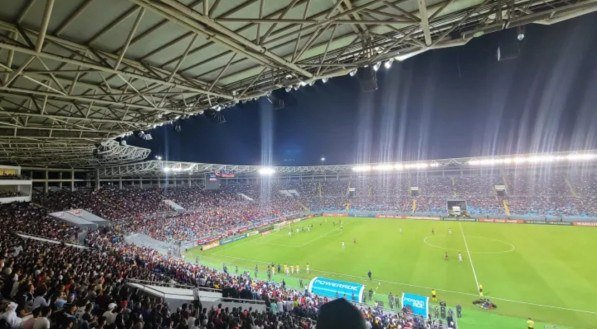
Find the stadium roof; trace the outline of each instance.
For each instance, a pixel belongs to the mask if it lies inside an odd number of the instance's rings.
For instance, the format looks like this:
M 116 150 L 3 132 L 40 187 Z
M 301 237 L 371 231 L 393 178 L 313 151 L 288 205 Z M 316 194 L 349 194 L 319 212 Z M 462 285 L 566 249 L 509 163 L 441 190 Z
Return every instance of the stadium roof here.
M 327 77 L 344 75 L 356 68 L 391 59 L 401 60 L 430 49 L 462 45 L 473 37 L 529 23 L 550 24 L 597 10 L 595 0 L 526 0 L 500 1 L 478 0 L 245 0 L 232 1 L 212 0 L 68 0 L 5 0 L 0 8 L 0 162 L 34 165 L 52 165 L 89 166 L 98 164 L 93 157 L 94 145 L 124 134 L 147 129 L 216 108 L 224 108 L 244 100 L 250 100 L 282 87 L 302 85 Z M 131 162 L 140 159 L 123 157 L 116 161 Z
M 524 168 L 540 166 L 555 165 L 562 166 L 584 164 L 592 165 L 597 164 L 597 150 L 587 150 L 575 152 L 565 152 L 534 154 L 524 154 L 490 157 L 475 157 L 444 159 L 421 161 L 410 161 L 395 163 L 378 163 L 350 165 L 284 166 L 265 167 L 256 165 L 230 165 L 154 160 L 136 163 L 107 166 L 98 169 L 99 178 L 136 177 L 153 177 L 198 175 L 210 173 L 233 174 L 233 177 L 240 176 L 270 175 L 277 174 L 284 176 L 299 175 L 330 175 L 352 173 L 389 173 L 472 169 L 493 168 Z

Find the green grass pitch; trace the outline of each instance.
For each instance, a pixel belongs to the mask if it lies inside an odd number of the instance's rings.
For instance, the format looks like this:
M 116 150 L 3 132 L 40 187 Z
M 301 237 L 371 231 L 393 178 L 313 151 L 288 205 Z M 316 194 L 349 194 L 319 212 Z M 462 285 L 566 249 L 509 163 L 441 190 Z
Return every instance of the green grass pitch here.
M 200 263 L 221 269 L 225 262 L 231 272 L 236 266 L 253 274 L 255 265 L 259 267 L 258 278 L 266 279 L 266 263 L 300 265 L 300 274 L 275 275 L 274 281 L 285 280 L 289 285 L 297 287 L 300 278 L 306 283 L 315 275 L 362 283 L 375 291 L 374 299 L 386 302 L 389 291 L 396 295 L 407 292 L 429 295 L 432 287 L 438 291 L 438 297 L 453 306 L 458 303 L 463 306 L 463 318 L 459 319 L 460 328 L 526 328 L 526 318 L 530 316 L 537 322 L 536 328 L 575 328 L 597 328 L 597 229 L 588 227 L 554 226 L 388 219 L 321 217 L 296 223 L 264 236 L 258 235 L 202 252 L 198 248 L 189 250 L 185 256 L 190 262 L 199 259 Z M 499 306 L 496 310 L 482 311 L 471 304 L 478 296 L 476 281 L 483 285 L 485 295 Z M 312 225 L 313 229 L 306 233 L 299 229 Z M 367 270 L 373 271 L 373 281 L 367 278 Z M 343 230 L 332 224 L 342 220 Z M 457 253 L 462 253 L 463 262 L 458 262 Z M 305 272 L 306 263 L 310 264 L 310 273 Z M 448 252 L 449 260 L 444 260 L 444 252 Z

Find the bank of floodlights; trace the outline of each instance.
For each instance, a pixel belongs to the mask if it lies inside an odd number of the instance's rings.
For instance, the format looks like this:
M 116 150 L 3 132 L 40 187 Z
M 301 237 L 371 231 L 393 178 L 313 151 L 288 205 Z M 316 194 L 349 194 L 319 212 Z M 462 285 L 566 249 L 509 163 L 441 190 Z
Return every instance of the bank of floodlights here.
M 584 162 L 597 160 L 597 153 L 571 153 L 573 154 L 561 155 L 548 154 L 530 155 L 525 155 L 495 158 L 490 158 L 472 159 L 467 162 L 468 165 L 473 166 L 488 166 L 528 164 L 538 164 L 570 162 Z
M 162 169 L 164 173 L 174 173 L 187 172 L 191 172 L 193 169 L 193 165 L 185 167 L 179 166 L 174 166 L 170 167 L 166 166 Z
M 365 173 L 366 172 L 387 172 L 409 170 L 421 170 L 423 169 L 439 167 L 439 162 L 413 162 L 411 163 L 389 163 L 375 164 L 359 165 L 352 167 L 352 171 L 355 172 Z
M 274 173 L 275 175 L 275 169 L 271 167 L 262 167 L 258 169 L 258 173 L 263 176 L 272 176 Z

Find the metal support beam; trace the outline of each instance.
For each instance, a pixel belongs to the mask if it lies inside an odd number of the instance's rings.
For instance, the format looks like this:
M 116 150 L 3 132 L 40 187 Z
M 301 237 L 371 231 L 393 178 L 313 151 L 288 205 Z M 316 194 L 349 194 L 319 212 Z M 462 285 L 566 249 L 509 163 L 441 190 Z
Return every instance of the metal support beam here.
M 36 45 L 35 50 L 38 53 L 42 50 L 47 30 L 50 20 L 52 11 L 54 4 L 54 0 L 46 0 L 46 4 L 39 33 Z
M 141 8 L 140 7 L 139 12 L 131 29 L 129 33 L 126 41 L 124 46 L 123 46 L 120 54 L 116 63 L 114 67 L 115 70 L 117 70 L 121 63 L 135 33 L 142 19 L 145 12 L 145 8 Z
M 280 66 L 308 78 L 312 77 L 311 73 L 288 61 L 272 53 L 265 48 L 251 42 L 239 35 L 229 30 L 223 26 L 177 2 L 169 0 L 162 0 L 163 5 L 145 0 L 131 0 L 141 6 L 149 8 L 155 12 L 195 32 L 217 40 L 224 45 L 253 59 L 259 62 L 273 67 Z M 207 31 L 203 26 L 207 26 L 211 29 Z
M 425 42 L 426 46 L 431 46 L 432 42 L 429 23 L 429 19 L 428 15 L 427 10 L 426 0 L 417 0 L 419 10 L 420 18 L 420 24 L 424 34 Z

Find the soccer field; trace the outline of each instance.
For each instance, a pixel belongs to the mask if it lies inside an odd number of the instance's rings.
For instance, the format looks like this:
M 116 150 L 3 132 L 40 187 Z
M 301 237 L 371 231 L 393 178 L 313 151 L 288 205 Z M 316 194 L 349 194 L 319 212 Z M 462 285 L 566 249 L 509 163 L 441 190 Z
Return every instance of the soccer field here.
M 463 318 L 459 319 L 460 328 L 526 328 L 526 318 L 530 316 L 540 324 L 535 328 L 543 328 L 545 324 L 556 324 L 558 328 L 597 328 L 597 229 L 588 227 L 506 224 L 389 219 L 322 217 L 296 223 L 264 236 L 258 235 L 202 252 L 198 248 L 190 250 L 185 255 L 190 262 L 198 258 L 200 263 L 221 269 L 224 262 L 232 272 L 235 266 L 253 273 L 255 265 L 259 266 L 258 278 L 266 279 L 266 264 L 299 265 L 302 272 L 289 275 L 276 275 L 275 280 L 285 279 L 290 285 L 297 286 L 300 277 L 306 282 L 316 275 L 363 283 L 375 291 L 375 300 L 387 301 L 386 294 L 390 292 L 396 295 L 406 292 L 428 295 L 433 287 L 438 291 L 438 298 L 453 306 L 458 303 L 463 306 Z M 499 306 L 494 311 L 484 311 L 477 308 L 471 302 L 478 298 L 477 284 L 483 284 L 485 296 Z M 300 228 L 313 225 L 313 229 L 307 232 Z M 463 255 L 463 263 L 457 260 L 458 251 Z M 368 269 L 373 273 L 373 281 L 367 278 Z M 343 229 L 333 223 L 342 220 Z M 307 262 L 311 269 L 310 273 L 305 272 Z M 450 259 L 444 260 L 445 251 Z

